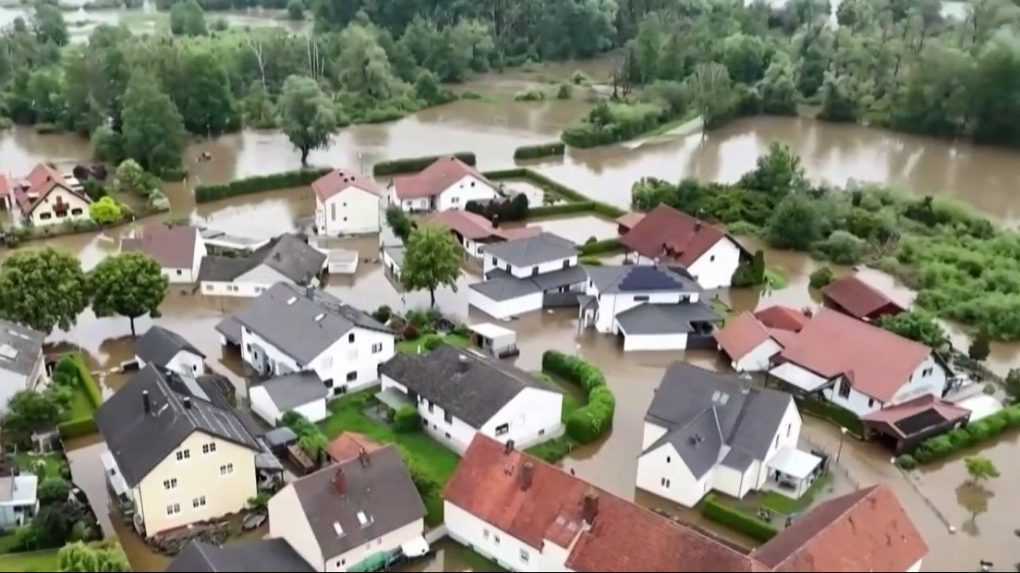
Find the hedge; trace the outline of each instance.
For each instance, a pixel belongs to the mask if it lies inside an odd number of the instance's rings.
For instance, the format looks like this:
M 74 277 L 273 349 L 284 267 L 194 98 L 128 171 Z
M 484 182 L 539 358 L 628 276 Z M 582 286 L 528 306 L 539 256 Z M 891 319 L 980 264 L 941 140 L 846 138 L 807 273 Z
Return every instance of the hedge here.
M 850 433 L 858 437 L 862 437 L 864 433 L 863 425 L 858 417 L 851 411 L 832 403 L 816 399 L 805 398 L 797 400 L 798 406 L 802 413 L 808 413 L 820 418 L 827 420 L 842 427 L 847 428 Z
M 400 159 L 380 162 L 374 165 L 372 173 L 376 176 L 381 176 L 419 172 L 438 160 L 450 156 L 450 154 L 441 155 Z M 459 152 L 452 155 L 463 162 L 471 166 L 475 166 L 477 162 L 474 152 Z
M 78 382 L 82 387 L 94 408 L 97 409 L 103 404 L 102 392 L 99 387 L 81 356 L 76 353 L 68 357 L 76 369 Z
M 416 408 L 412 406 L 403 406 L 395 412 L 393 423 L 394 431 L 401 433 L 412 433 L 419 430 L 421 422 L 420 417 Z
M 612 238 L 585 244 L 580 248 L 580 256 L 590 256 L 614 252 L 622 249 L 623 247 L 618 238 Z
M 320 169 L 290 171 L 264 176 L 258 176 L 237 180 L 224 185 L 210 185 L 197 187 L 195 191 L 196 202 L 201 203 L 209 202 L 230 197 L 297 187 L 307 186 L 331 170 L 321 167 Z
M 588 395 L 587 403 L 569 415 L 566 422 L 566 432 L 573 439 L 582 444 L 591 443 L 598 439 L 610 429 L 615 411 L 615 397 L 606 384 L 605 378 L 599 369 L 576 357 L 550 350 L 543 354 L 542 367 L 545 372 L 555 375 L 581 387 Z
M 561 142 L 555 142 L 544 144 L 518 147 L 514 153 L 514 160 L 522 160 L 535 159 L 549 157 L 562 157 L 565 153 L 566 145 Z
M 726 506 L 718 502 L 715 497 L 710 495 L 706 498 L 701 511 L 704 516 L 710 520 L 730 528 L 762 543 L 767 542 L 777 535 L 777 529 L 770 524 L 761 520 L 756 517 Z
M 93 416 L 86 416 L 71 420 L 58 424 L 57 428 L 62 440 L 67 440 L 91 435 L 97 433 L 98 429 L 95 420 Z
M 1020 429 L 1020 403 L 1004 409 L 993 415 L 972 423 L 964 428 L 954 430 L 948 433 L 928 439 L 918 446 L 910 455 L 917 464 L 922 465 L 945 459 L 963 450 L 995 439 L 1005 432 L 1011 430 Z

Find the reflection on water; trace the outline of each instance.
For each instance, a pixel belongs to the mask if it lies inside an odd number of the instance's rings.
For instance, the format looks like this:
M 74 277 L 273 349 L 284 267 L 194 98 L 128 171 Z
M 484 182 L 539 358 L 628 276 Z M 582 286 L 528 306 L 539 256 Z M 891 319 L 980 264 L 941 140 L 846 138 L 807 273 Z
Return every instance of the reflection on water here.
M 971 514 L 971 518 L 963 524 L 962 530 L 966 533 L 972 536 L 978 536 L 980 532 L 978 525 L 977 518 L 988 511 L 990 500 L 996 495 L 981 484 L 968 481 L 960 485 L 956 490 L 957 500 L 960 506 Z

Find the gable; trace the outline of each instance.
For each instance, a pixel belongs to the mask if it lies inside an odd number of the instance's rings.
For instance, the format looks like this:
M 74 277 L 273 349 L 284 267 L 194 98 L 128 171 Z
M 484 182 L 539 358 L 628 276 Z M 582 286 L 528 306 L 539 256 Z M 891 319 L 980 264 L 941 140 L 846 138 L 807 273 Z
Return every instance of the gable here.
M 244 282 L 270 285 L 275 284 L 280 282 L 291 283 L 290 279 L 268 265 L 263 263 L 235 278 L 233 282 Z

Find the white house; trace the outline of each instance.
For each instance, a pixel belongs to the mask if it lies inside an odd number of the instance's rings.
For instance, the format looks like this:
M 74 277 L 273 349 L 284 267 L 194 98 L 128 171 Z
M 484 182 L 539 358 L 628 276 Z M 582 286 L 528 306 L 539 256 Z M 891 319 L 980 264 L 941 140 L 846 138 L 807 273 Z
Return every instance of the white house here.
M 671 266 L 682 266 L 705 290 L 729 287 L 732 283 L 732 278 L 743 259 L 747 257 L 747 251 L 731 237 L 719 229 L 666 205 L 660 205 L 641 219 L 619 240 L 628 251 L 628 259 L 638 264 L 654 264 L 661 263 Z
M 797 450 L 802 421 L 791 395 L 772 390 L 752 389 L 742 380 L 683 363 L 675 363 L 666 372 L 646 415 L 637 473 L 637 487 L 688 507 L 694 507 L 709 491 L 716 490 L 739 499 L 749 492 L 768 488 L 780 491 L 791 497 L 798 497 L 810 486 L 819 471 L 822 459 Z M 803 460 L 807 466 L 806 472 L 800 467 Z
M 270 500 L 268 506 L 271 537 L 283 539 L 316 571 L 332 572 L 354 570 L 370 570 L 358 568 L 364 562 L 381 554 L 401 553 L 411 557 L 419 557 L 427 552 L 428 546 L 423 535 L 426 510 L 408 470 L 396 448 L 386 447 L 325 468 L 288 484 Z
M 484 249 L 483 266 L 485 280 L 469 286 L 468 303 L 498 319 L 504 319 L 558 304 L 576 304 L 578 296 L 587 278 L 585 271 L 579 266 L 577 248 L 572 242 L 550 233 L 544 232 L 531 237 L 487 245 Z
M 205 355 L 180 335 L 176 333 L 159 326 L 153 326 L 136 342 L 135 357 L 140 369 L 150 364 L 175 372 L 180 375 L 194 378 L 204 374 L 205 368 L 204 363 Z
M 395 348 L 395 334 L 367 314 L 338 300 L 325 292 L 278 283 L 254 300 L 247 309 L 227 319 L 217 327 L 227 340 L 239 344 L 243 361 L 263 376 L 279 376 L 299 372 L 314 372 L 330 392 L 330 398 L 376 385 L 379 381 L 379 366 L 394 356 Z
M 464 453 L 477 433 L 483 434 L 505 443 L 510 442 L 522 448 L 531 447 L 561 435 L 565 431 L 561 421 L 563 397 L 526 372 L 474 351 L 443 346 L 429 353 L 420 355 L 399 354 L 381 367 L 383 394 L 396 393 L 409 404 L 416 405 L 427 432 L 437 440 L 458 453 Z
M 0 319 L 0 413 L 4 412 L 10 399 L 19 391 L 37 389 L 47 378 L 43 350 L 44 334 L 12 322 Z
M 788 340 L 783 351 L 775 357 L 770 377 L 784 383 L 797 392 L 817 395 L 862 417 L 877 411 L 926 395 L 945 396 L 951 388 L 952 377 L 946 365 L 926 346 L 833 310 L 822 309 L 794 336 Z
M 486 179 L 479 171 L 453 156 L 439 159 L 417 174 L 395 177 L 389 186 L 389 202 L 409 212 L 426 212 L 465 208 L 469 201 L 488 201 L 498 198 L 500 194 L 495 185 Z
M 37 492 L 39 481 L 37 476 L 29 473 L 0 477 L 0 528 L 7 529 L 14 529 L 28 525 L 37 514 L 39 507 Z
M 256 298 L 278 282 L 299 286 L 318 286 L 319 277 L 326 267 L 328 258 L 326 254 L 314 248 L 298 236 L 287 234 L 279 237 L 253 252 L 243 256 L 207 256 L 203 259 L 199 276 L 202 295 Z
M 381 203 L 386 191 L 369 178 L 353 172 L 335 168 L 311 184 L 316 200 L 315 228 L 318 235 L 335 236 L 374 233 L 379 231 L 381 223 Z
M 648 350 L 680 350 L 701 345 L 709 338 L 719 317 L 709 306 L 701 301 L 702 289 L 692 278 L 659 265 L 652 266 L 626 265 L 585 267 L 587 279 L 579 310 L 579 319 L 582 326 L 595 328 L 598 332 L 617 335 L 622 338 L 625 351 Z
M 541 233 L 541 228 L 536 226 L 524 227 L 496 227 L 486 218 L 473 212 L 458 210 L 449 210 L 433 214 L 423 220 L 423 224 L 444 227 L 449 229 L 467 254 L 476 259 L 480 259 L 489 245 L 502 242 L 533 237 Z
M 192 283 L 197 282 L 203 258 L 209 253 L 198 229 L 189 226 L 154 224 L 146 227 L 133 237 L 122 240 L 121 247 L 123 252 L 140 252 L 146 254 L 160 264 L 163 274 L 171 284 Z
M 21 218 L 15 220 L 17 224 L 39 227 L 91 219 L 89 209 L 92 201 L 84 192 L 81 186 L 73 176 L 62 174 L 50 165 L 40 163 L 23 179 L 8 183 L 9 203 L 18 209 Z
M 279 424 L 284 414 L 291 411 L 300 414 L 310 422 L 318 423 L 328 416 L 326 404 L 330 391 L 315 372 L 308 371 L 288 374 L 272 378 L 249 389 L 249 401 L 253 412 L 269 424 L 275 426 Z

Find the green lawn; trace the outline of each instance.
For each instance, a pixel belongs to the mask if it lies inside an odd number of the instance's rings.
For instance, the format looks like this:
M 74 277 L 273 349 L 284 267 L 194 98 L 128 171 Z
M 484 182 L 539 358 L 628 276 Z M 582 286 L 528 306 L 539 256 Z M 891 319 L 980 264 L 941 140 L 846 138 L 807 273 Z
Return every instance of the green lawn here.
M 58 571 L 58 549 L 50 549 L 41 551 L 0 555 L 0 572 L 31 572 Z
M 817 496 L 828 488 L 832 480 L 831 474 L 827 473 L 817 479 L 810 489 L 799 499 L 793 499 L 781 494 L 774 492 L 768 492 L 763 495 L 761 501 L 761 505 L 775 512 L 788 516 L 802 513 L 811 507 L 814 503 Z
M 545 381 L 548 385 L 562 393 L 564 397 L 563 401 L 562 420 L 565 424 L 570 414 L 585 404 L 585 400 L 583 394 L 577 386 L 558 377 L 544 372 L 536 372 L 535 376 Z M 526 453 L 550 463 L 556 463 L 568 455 L 578 444 L 567 435 L 559 437 L 528 449 Z
M 426 335 L 414 340 L 400 342 L 396 346 L 397 352 L 408 354 L 418 354 L 424 352 L 423 344 L 428 335 Z M 448 345 L 460 348 L 467 348 L 470 344 L 470 340 L 468 337 L 456 334 L 450 334 L 442 337 L 444 342 Z
M 0 554 L 10 554 L 18 539 L 17 530 L 9 530 L 8 532 L 0 536 Z
M 95 411 L 89 398 L 84 389 L 78 385 L 72 385 L 72 400 L 70 408 L 65 420 L 73 420 L 81 418 L 90 417 L 94 415 Z
M 45 475 L 39 475 L 40 483 L 47 477 L 62 477 L 67 466 L 66 459 L 58 453 L 53 453 L 40 456 L 34 455 L 27 453 L 20 453 L 16 455 L 16 460 L 18 467 L 27 472 L 36 473 L 36 464 L 41 460 L 45 462 Z
M 333 440 L 344 431 L 355 431 L 384 444 L 396 444 L 407 461 L 441 486 L 438 491 L 428 493 L 424 499 L 428 514 L 425 519 L 431 526 L 441 523 L 443 519 L 442 489 L 450 479 L 455 471 L 459 462 L 458 456 L 422 432 L 402 434 L 394 432 L 390 426 L 378 422 L 364 415 L 363 410 L 373 401 L 372 390 L 353 394 L 343 399 L 332 402 L 329 406 L 332 415 L 319 425 L 329 440 Z

